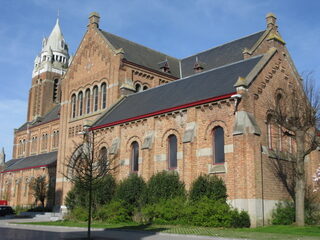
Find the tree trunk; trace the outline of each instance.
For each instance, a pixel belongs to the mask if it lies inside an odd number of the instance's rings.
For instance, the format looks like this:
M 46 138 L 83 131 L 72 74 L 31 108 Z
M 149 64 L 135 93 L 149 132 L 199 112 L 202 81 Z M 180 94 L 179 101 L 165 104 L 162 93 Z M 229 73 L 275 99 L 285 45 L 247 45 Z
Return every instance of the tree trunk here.
M 304 145 L 305 133 L 301 131 L 300 131 L 296 133 L 297 152 L 296 167 L 296 173 L 295 198 L 296 222 L 297 226 L 304 226 L 305 224 L 305 202 L 304 204 L 305 198 L 305 179 L 304 158 Z
M 88 229 L 87 236 L 88 240 L 92 239 L 91 238 L 91 215 L 92 209 L 91 211 L 92 205 L 92 183 L 90 180 L 89 189 L 89 199 L 88 214 Z

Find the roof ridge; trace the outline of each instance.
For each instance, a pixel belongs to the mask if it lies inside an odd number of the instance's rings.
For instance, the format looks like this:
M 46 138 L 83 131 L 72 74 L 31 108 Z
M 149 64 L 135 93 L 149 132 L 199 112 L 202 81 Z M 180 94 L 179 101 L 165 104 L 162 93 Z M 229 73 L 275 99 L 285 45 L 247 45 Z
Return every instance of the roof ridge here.
M 222 68 L 228 67 L 233 65 L 238 64 L 242 62 L 250 61 L 250 60 L 258 58 L 263 56 L 265 54 L 259 54 L 261 55 L 257 55 L 250 58 L 240 60 L 240 61 L 230 63 L 225 65 L 210 69 L 206 71 L 201 72 L 190 75 L 183 78 L 178 79 L 165 84 L 161 85 L 151 88 L 148 89 L 141 92 L 135 93 L 128 96 L 127 97 L 128 100 L 131 96 L 137 96 L 135 95 L 141 94 L 147 91 L 151 91 L 158 88 L 166 86 L 170 84 L 175 84 L 173 83 L 179 82 L 192 77 L 197 76 L 211 72 Z
M 116 37 L 124 40 L 129 42 L 140 46 L 150 50 L 164 55 L 173 59 L 176 59 L 174 60 L 180 61 L 180 59 L 167 54 L 151 48 L 141 44 L 127 39 L 114 34 L 103 30 L 100 31 L 107 33 L 108 34 L 110 34 Z
M 267 30 L 262 30 L 264 31 L 259 31 L 242 37 L 241 38 L 235 39 L 231 41 L 224 43 L 208 49 L 206 50 L 204 50 L 192 55 L 179 59 L 179 61 L 181 61 L 191 57 L 196 56 L 202 53 L 207 52 L 212 50 L 223 46 L 234 42 L 242 39 L 247 38 L 256 34 L 261 33 Z

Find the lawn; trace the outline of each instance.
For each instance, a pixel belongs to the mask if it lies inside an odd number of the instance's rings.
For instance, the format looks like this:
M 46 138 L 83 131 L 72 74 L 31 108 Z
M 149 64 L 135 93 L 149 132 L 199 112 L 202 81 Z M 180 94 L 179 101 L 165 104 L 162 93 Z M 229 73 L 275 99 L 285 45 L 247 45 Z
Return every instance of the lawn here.
M 161 225 L 143 225 L 135 223 L 114 224 L 110 224 L 99 222 L 94 222 L 92 225 L 93 228 L 99 228 L 120 230 L 138 230 L 181 234 L 204 235 L 209 236 L 238 238 L 262 240 L 320 240 L 320 226 L 308 226 L 304 227 L 288 226 L 270 226 L 246 229 L 233 229 L 213 228 L 205 227 L 183 226 Z M 43 225 L 77 227 L 87 227 L 87 223 L 83 222 L 63 221 L 59 221 L 55 222 L 41 222 L 23 223 L 26 224 Z

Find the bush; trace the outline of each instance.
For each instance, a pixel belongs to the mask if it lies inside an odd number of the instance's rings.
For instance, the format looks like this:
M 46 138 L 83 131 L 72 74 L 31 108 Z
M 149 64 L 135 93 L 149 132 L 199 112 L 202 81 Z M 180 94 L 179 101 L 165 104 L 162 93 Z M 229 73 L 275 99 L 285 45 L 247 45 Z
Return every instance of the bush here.
M 216 200 L 205 197 L 197 201 L 191 202 L 187 209 L 186 220 L 189 224 L 197 226 L 210 227 L 233 227 L 233 222 L 232 218 L 234 213 L 230 210 L 230 206 L 225 202 L 221 200 Z
M 115 192 L 116 185 L 114 177 L 112 175 L 108 174 L 102 180 L 95 184 L 95 188 L 93 190 L 93 209 L 95 210 L 98 205 L 101 205 L 109 203 L 113 197 Z M 67 194 L 65 200 L 66 205 L 68 209 L 72 210 L 76 207 L 88 207 L 88 191 L 84 191 L 81 186 L 81 185 L 76 183 L 72 188 Z
M 281 202 L 276 204 L 276 208 L 273 210 L 272 217 L 272 224 L 275 225 L 289 225 L 295 222 L 295 209 L 294 204 L 293 202 L 289 202 L 281 203 Z
M 117 200 L 123 201 L 126 205 L 127 207 L 132 208 L 129 210 L 133 211 L 133 208 L 138 207 L 140 204 L 143 192 L 145 191 L 146 185 L 146 184 L 142 177 L 140 177 L 136 174 L 131 174 L 130 176 L 122 181 L 121 181 L 116 190 L 116 192 L 115 196 Z
M 97 209 L 96 215 L 96 219 L 98 220 L 105 221 L 109 223 L 121 223 L 133 221 L 131 219 L 131 210 L 127 207 L 125 203 L 121 201 L 111 201 L 110 203 L 101 207 Z
M 167 199 L 172 199 L 178 197 L 182 197 L 183 199 L 186 195 L 185 187 L 184 183 L 179 180 L 179 175 L 175 172 L 173 172 L 163 171 L 156 174 L 151 177 L 147 184 L 147 188 L 145 198 L 148 204 L 158 203 L 160 200 Z
M 200 175 L 192 184 L 189 195 L 191 201 L 196 201 L 204 197 L 206 197 L 210 199 L 221 200 L 219 199 L 226 201 L 227 198 L 226 187 L 222 179 L 214 175 Z
M 185 214 L 185 209 L 186 205 L 185 200 L 184 198 L 173 198 L 175 199 L 163 200 L 163 199 L 158 202 L 159 203 L 146 205 L 142 210 L 142 222 L 145 223 L 149 223 L 151 222 L 159 224 L 182 224 L 183 218 Z
M 232 211 L 231 209 L 232 220 L 231 227 L 238 228 L 249 228 L 250 226 L 250 219 L 249 214 L 245 211 L 238 212 L 238 210 L 234 209 Z
M 187 203 L 184 198 L 177 198 L 166 200 L 160 200 L 158 203 L 146 205 L 142 210 L 142 218 L 144 223 L 169 224 L 175 224 L 190 225 L 208 227 L 250 227 L 250 219 L 248 214 L 243 211 L 239 213 L 236 209 L 232 209 L 224 200 L 215 200 L 204 197 L 198 201 L 194 201 Z
M 112 199 L 114 196 L 116 188 L 116 182 L 114 178 L 110 173 L 103 178 L 101 182 L 99 182 L 99 186 L 96 190 L 94 195 L 95 201 L 96 201 L 98 205 L 102 205 L 110 203 Z
M 83 221 L 87 221 L 88 219 L 88 210 L 86 208 L 82 207 L 77 207 L 73 208 L 69 215 L 69 218 L 73 219 L 71 220 Z

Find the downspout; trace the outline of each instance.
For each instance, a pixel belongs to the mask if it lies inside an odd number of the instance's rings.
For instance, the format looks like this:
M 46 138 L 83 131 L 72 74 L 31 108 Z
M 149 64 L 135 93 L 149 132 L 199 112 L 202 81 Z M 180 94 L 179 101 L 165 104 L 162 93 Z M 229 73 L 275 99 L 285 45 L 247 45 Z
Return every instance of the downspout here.
M 262 225 L 265 226 L 265 218 L 264 201 L 264 189 L 263 172 L 263 150 L 261 144 L 260 145 L 260 153 L 261 169 L 261 193 L 262 209 Z

